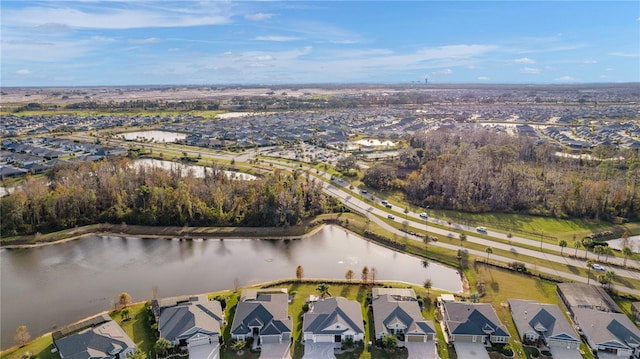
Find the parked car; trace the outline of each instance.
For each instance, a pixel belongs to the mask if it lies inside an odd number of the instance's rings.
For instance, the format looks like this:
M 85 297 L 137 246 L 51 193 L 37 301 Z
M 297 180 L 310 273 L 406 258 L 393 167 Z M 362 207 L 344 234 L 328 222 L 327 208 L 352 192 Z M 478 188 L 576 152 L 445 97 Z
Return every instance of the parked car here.
M 604 267 L 597 263 L 594 263 L 590 266 L 595 270 L 600 271 L 604 271 L 603 272 L 606 270 Z
M 388 219 L 395 220 L 395 217 L 393 215 L 389 214 L 387 217 Z
M 419 214 L 420 218 L 427 219 L 428 219 L 428 217 L 427 213 L 423 212 Z

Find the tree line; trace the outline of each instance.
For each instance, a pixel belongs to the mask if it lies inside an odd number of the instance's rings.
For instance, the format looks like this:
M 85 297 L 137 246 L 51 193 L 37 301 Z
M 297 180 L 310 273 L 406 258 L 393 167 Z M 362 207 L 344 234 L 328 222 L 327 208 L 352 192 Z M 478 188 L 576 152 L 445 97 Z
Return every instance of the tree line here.
M 556 153 L 562 150 L 551 144 L 526 137 L 516 137 L 490 129 L 476 128 L 472 129 L 442 129 L 414 134 L 410 139 L 411 148 L 403 151 L 394 162 L 383 163 L 371 167 L 364 173 L 363 182 L 368 186 L 382 190 L 402 190 L 408 201 L 417 206 L 472 212 L 493 212 L 522 213 L 561 218 L 587 218 L 607 220 L 626 219 L 637 219 L 640 215 L 640 187 L 638 183 L 640 172 L 640 153 L 636 150 L 616 149 L 610 146 L 599 146 L 590 154 L 594 159 L 562 157 Z
M 250 181 L 230 179 L 219 166 L 207 167 L 203 178 L 199 178 L 177 166 L 170 170 L 152 167 L 136 166 L 127 157 L 91 163 L 87 162 L 66 164 L 54 167 L 43 178 L 27 177 L 15 191 L 1 199 L 2 236 L 7 236 L 65 229 L 77 226 L 104 222 L 118 224 L 123 223 L 145 225 L 174 226 L 285 226 L 294 225 L 309 217 L 335 210 L 342 206 L 338 201 L 323 194 L 321 184 L 299 172 L 289 173 L 276 171 L 256 180 Z

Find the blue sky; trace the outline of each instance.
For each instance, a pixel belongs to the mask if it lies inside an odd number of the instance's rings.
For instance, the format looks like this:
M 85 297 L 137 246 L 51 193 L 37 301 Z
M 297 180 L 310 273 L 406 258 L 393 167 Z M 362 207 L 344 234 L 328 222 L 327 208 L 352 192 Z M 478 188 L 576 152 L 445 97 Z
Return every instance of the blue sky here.
M 1 86 L 62 86 L 172 84 L 282 84 L 305 83 L 400 83 L 423 82 L 426 76 L 431 83 L 549 83 L 640 82 L 640 1 L 495 1 L 447 2 L 423 1 L 175 1 L 21 1 L 1 0 Z

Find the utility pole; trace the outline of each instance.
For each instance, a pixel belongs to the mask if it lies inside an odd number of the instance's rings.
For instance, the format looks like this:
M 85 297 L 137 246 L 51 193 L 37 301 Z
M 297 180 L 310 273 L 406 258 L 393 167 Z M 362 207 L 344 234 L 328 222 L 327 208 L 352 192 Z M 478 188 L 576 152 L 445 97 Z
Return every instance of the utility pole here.
M 544 230 L 541 230 L 541 234 L 540 247 L 541 253 L 542 251 L 543 240 L 544 234 Z

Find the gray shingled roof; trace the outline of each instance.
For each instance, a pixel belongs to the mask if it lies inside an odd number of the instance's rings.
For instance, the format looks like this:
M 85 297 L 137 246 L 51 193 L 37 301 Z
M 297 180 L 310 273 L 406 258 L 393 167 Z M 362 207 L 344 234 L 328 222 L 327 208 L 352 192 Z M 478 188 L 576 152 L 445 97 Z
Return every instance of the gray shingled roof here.
M 573 313 L 575 308 L 589 308 L 604 311 L 609 311 L 617 313 L 622 313 L 622 311 L 612 298 L 608 295 L 604 289 L 598 286 L 581 283 L 559 283 L 557 286 L 557 290 L 565 299 L 565 303 Z
M 541 333 L 544 338 L 555 338 L 570 341 L 580 342 L 579 337 L 573 327 L 566 318 L 559 307 L 554 304 L 543 304 L 530 300 L 509 299 L 508 301 L 515 324 L 521 337 L 526 333 L 531 332 L 536 332 Z
M 312 311 L 305 313 L 303 319 L 303 332 L 307 333 L 311 332 L 315 334 L 340 334 L 349 330 L 358 333 L 364 333 L 364 326 L 362 312 L 358 302 L 348 300 L 342 297 L 335 297 L 316 302 L 313 305 Z M 340 329 L 332 330 L 325 329 L 333 326 L 340 323 Z
M 202 333 L 208 335 L 220 334 L 220 327 L 224 319 L 220 303 L 217 301 L 208 301 L 204 295 L 200 297 L 190 298 L 189 302 L 183 302 L 170 307 L 161 308 L 158 326 L 161 336 L 172 342 L 189 338 L 197 333 Z
M 279 334 L 283 332 L 291 332 L 292 324 L 291 320 L 288 315 L 288 295 L 282 292 L 276 293 L 256 293 L 254 289 L 248 296 L 243 293 L 242 297 L 244 300 L 238 303 L 231 329 L 231 333 L 235 335 L 247 335 L 250 331 L 250 326 L 260 326 L 268 330 L 268 334 Z M 261 330 L 261 334 L 267 334 Z
M 491 305 L 487 303 L 448 302 L 444 303 L 446 317 L 444 319 L 447 326 L 451 334 L 468 335 L 482 335 L 509 336 L 507 329 L 500 321 L 495 311 Z
M 620 313 L 606 312 L 583 308 L 574 309 L 574 317 L 576 322 L 587 338 L 589 343 L 594 351 L 600 345 L 611 347 L 631 349 L 634 346 L 640 345 L 640 331 L 625 314 Z
M 405 293 L 401 296 L 396 295 L 399 293 L 392 293 L 390 294 L 382 294 L 373 298 L 372 305 L 375 335 L 384 334 L 388 333 L 387 328 L 395 322 L 400 322 L 407 328 L 405 333 L 424 334 L 435 333 L 433 322 L 424 320 L 417 301 L 414 296 L 409 296 Z
M 135 351 L 135 344 L 115 321 L 111 320 L 93 327 L 88 328 L 74 334 L 55 340 L 55 344 L 61 356 L 67 359 L 81 359 L 114 358 L 116 354 L 122 352 L 128 348 L 133 348 Z

